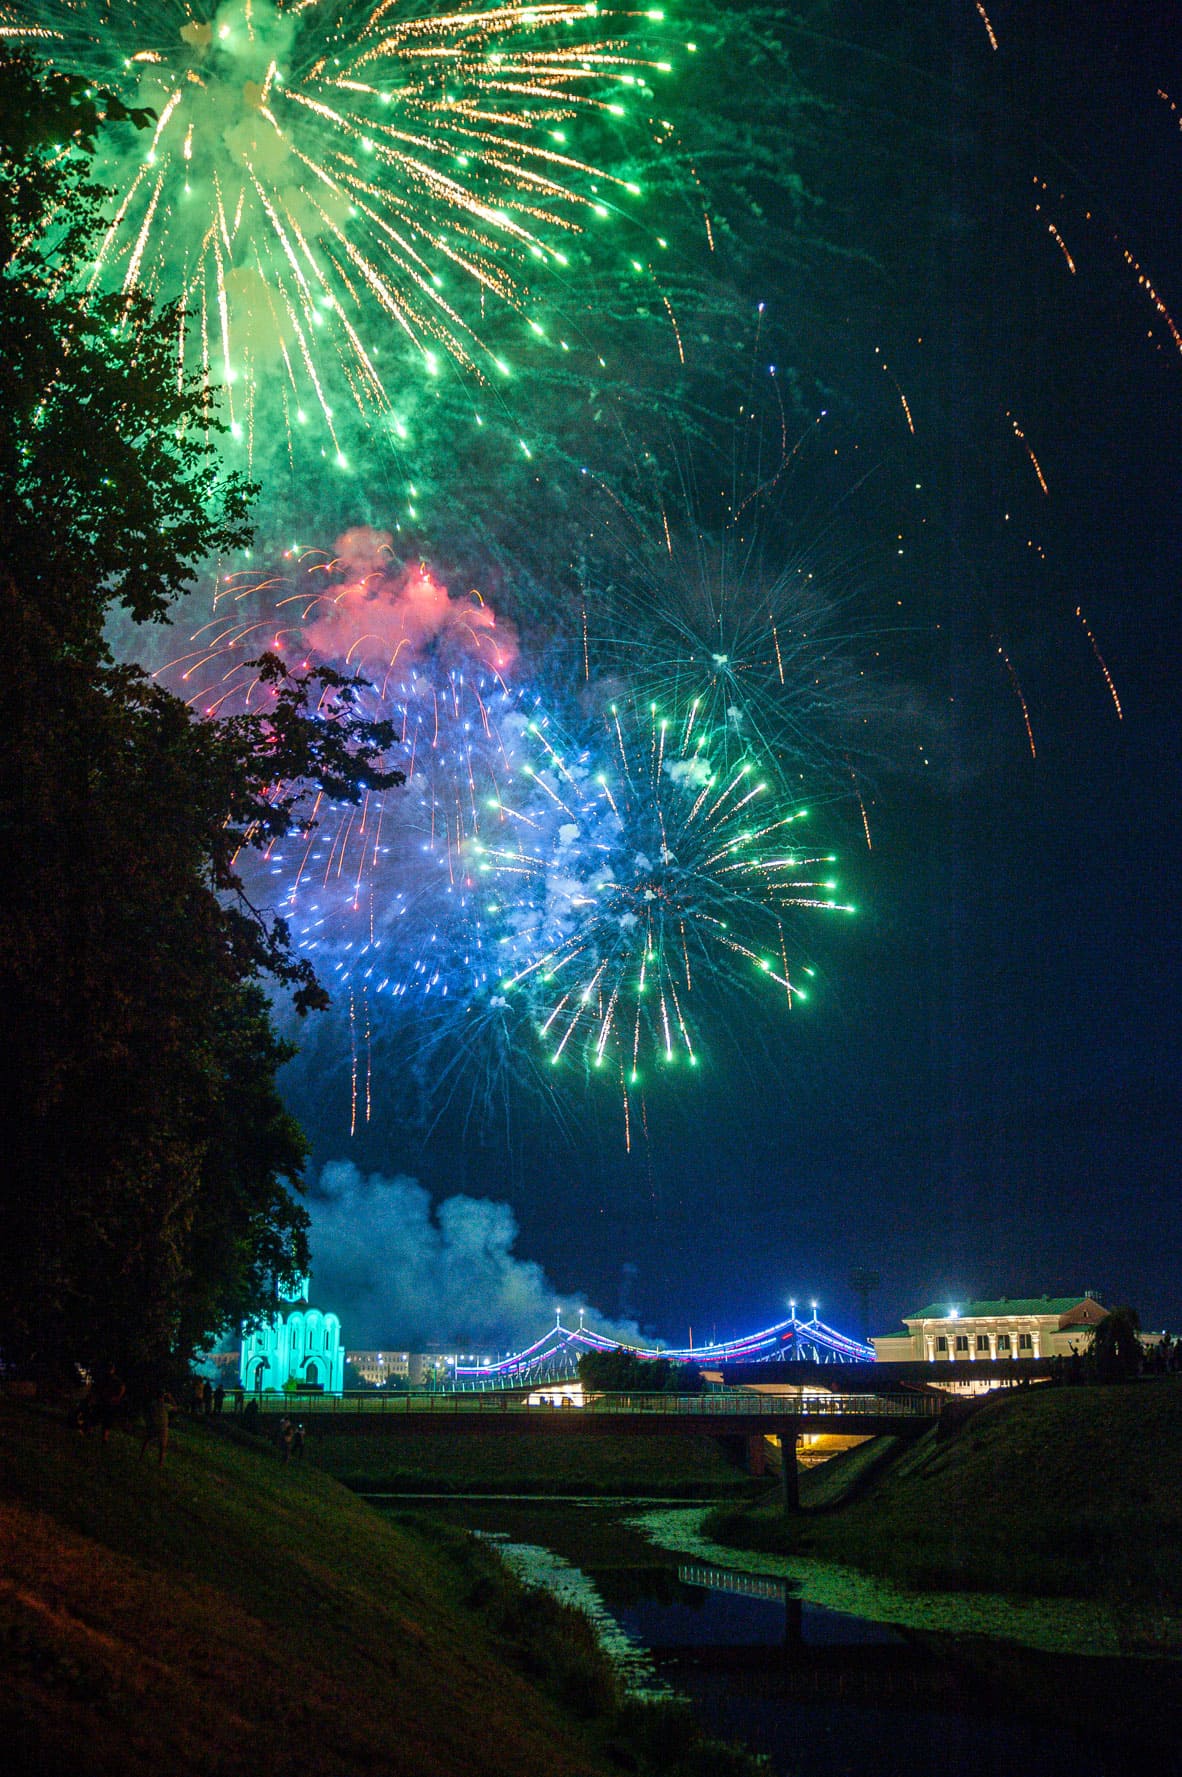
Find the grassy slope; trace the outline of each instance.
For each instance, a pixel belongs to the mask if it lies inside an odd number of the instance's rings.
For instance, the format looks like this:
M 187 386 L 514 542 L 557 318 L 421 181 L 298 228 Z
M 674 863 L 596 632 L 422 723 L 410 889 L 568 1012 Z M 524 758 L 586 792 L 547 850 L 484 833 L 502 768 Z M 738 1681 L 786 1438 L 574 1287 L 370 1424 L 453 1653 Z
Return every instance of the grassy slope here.
M 349 1436 L 328 1434 L 316 1435 L 309 1449 L 316 1464 L 361 1491 L 428 1492 L 635 1494 L 701 1499 L 751 1494 L 751 1480 L 729 1464 L 714 1439 L 677 1437 L 626 1438 L 609 1436 L 524 1434 L 520 1437 L 481 1437 L 441 1434 L 419 1437 L 385 1434 Z
M 83 1777 L 137 1777 L 141 1773 L 382 1773 L 384 1777 L 544 1777 L 594 1777 L 612 1767 L 604 1739 L 621 1728 L 584 1625 L 546 1600 L 514 1590 L 493 1558 L 465 1537 L 431 1543 L 386 1521 L 310 1465 L 281 1465 L 272 1454 L 199 1428 L 178 1430 L 162 1474 L 128 1435 L 116 1433 L 105 1453 L 48 1413 L 0 1404 L 0 1735 L 10 1768 Z M 683 1769 L 730 1769 L 727 1759 L 701 1766 L 691 1747 Z
M 1182 1648 L 1182 1378 L 1168 1376 L 1121 1388 L 1031 1389 L 983 1403 L 953 1434 L 934 1432 L 900 1453 L 863 1490 L 856 1484 L 871 1459 L 866 1445 L 802 1480 L 802 1504 L 813 1509 L 787 1521 L 778 1506 L 764 1505 L 748 1513 L 719 1510 L 708 1532 L 736 1545 L 774 1548 L 841 1560 L 913 1587 L 1089 1597 L 1109 1601 L 1127 1626 L 1127 1643 L 1144 1651 Z

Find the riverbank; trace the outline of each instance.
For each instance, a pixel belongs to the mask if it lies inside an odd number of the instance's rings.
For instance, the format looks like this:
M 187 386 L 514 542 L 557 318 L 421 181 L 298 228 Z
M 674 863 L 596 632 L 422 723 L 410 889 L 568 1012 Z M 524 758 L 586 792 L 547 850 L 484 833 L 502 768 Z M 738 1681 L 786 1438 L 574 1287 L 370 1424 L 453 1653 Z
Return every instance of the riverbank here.
M 1012 1598 L 1054 1600 L 1100 1607 L 1121 1654 L 1182 1655 L 1182 1377 L 1168 1376 L 1117 1387 L 1034 1388 L 987 1399 L 962 1417 L 957 1415 L 910 1447 L 876 1440 L 801 1478 L 801 1513 L 786 1516 L 779 1498 L 750 1507 L 719 1507 L 704 1520 L 702 1533 L 717 1545 L 841 1564 L 910 1591 L 937 1594 L 997 1594 Z
M 820 1744 L 834 1769 L 873 1770 L 885 1777 L 988 1777 L 1028 1771 L 1070 1777 L 1082 1768 L 1103 1777 L 1172 1770 L 1173 1751 L 1182 1743 L 1182 1662 L 1118 1656 L 1104 1608 L 1078 1601 L 906 1592 L 840 1564 L 723 1550 L 700 1533 L 707 1506 L 508 1500 L 435 1501 L 429 1512 L 518 1547 L 539 1583 L 553 1583 L 555 1566 L 563 1597 L 576 1594 L 570 1580 L 584 1577 L 613 1619 L 653 1666 L 650 1677 L 690 1696 L 711 1731 L 736 1735 L 771 1758 L 774 1772 L 799 1777 Z
M 685 1708 L 628 1702 L 583 1617 L 514 1582 L 490 1549 L 459 1533 L 385 1520 L 310 1463 L 286 1463 L 233 1428 L 178 1425 L 162 1472 L 128 1432 L 116 1431 L 105 1449 L 47 1410 L 0 1402 L 0 1658 L 0 1731 L 11 1768 L 78 1777 L 190 1776 L 343 1777 L 376 1771 L 402 1777 L 602 1777 L 621 1768 L 655 1777 L 706 1777 L 747 1771 L 749 1760 L 703 1740 Z

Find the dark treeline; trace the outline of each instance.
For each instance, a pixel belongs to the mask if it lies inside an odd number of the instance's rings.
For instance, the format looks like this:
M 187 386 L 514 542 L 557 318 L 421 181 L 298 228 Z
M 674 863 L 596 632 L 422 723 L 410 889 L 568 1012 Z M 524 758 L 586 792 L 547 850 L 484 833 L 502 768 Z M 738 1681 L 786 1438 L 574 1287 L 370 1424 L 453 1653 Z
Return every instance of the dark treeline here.
M 658 1392 L 694 1394 L 702 1392 L 703 1382 L 700 1370 L 694 1366 L 663 1358 L 646 1358 L 626 1348 L 611 1351 L 586 1352 L 580 1356 L 578 1366 L 579 1377 L 587 1389 L 599 1392 Z
M 275 1283 L 307 1263 L 307 1216 L 296 1196 L 306 1142 L 277 1094 L 276 1071 L 290 1052 L 270 1023 L 267 983 L 288 987 L 302 1012 L 325 1003 L 310 966 L 292 955 L 284 926 L 249 906 L 233 863 L 242 846 L 265 846 L 297 822 L 306 785 L 319 784 L 337 798 L 398 779 L 380 770 L 385 727 L 361 723 L 352 709 L 353 687 L 329 671 L 296 681 L 273 659 L 259 667 L 270 693 L 266 714 L 199 722 L 181 701 L 111 654 L 104 638 L 112 615 L 157 624 L 207 560 L 248 542 L 250 487 L 219 464 L 217 414 L 201 385 L 176 378 L 177 316 L 134 297 L 78 298 L 102 222 L 104 195 L 90 180 L 90 156 L 99 131 L 144 129 L 150 120 L 71 79 L 37 73 L 21 59 L 0 58 L 0 808 L 5 866 L 0 874 L 0 1007 L 9 1058 L 1 1141 L 7 1179 L 0 1256 L 0 1361 L 41 1372 L 112 1359 L 133 1379 L 180 1365 L 227 1326 L 265 1307 Z

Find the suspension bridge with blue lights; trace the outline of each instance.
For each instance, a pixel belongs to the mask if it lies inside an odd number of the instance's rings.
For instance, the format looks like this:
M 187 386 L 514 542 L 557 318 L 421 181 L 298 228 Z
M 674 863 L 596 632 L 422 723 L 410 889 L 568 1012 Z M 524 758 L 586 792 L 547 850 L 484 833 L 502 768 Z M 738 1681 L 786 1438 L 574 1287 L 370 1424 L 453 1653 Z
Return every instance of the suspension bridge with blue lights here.
M 686 1348 L 652 1348 L 625 1344 L 586 1327 L 581 1316 L 577 1328 L 564 1327 L 559 1310 L 555 1325 L 529 1347 L 504 1358 L 455 1367 L 454 1386 L 460 1390 L 548 1385 L 575 1379 L 579 1360 L 583 1354 L 625 1351 L 641 1359 L 693 1365 L 699 1369 L 734 1364 L 795 1361 L 825 1364 L 874 1363 L 874 1349 L 827 1326 L 818 1317 L 814 1303 L 811 1321 L 799 1320 L 793 1303 L 789 1318 L 743 1338 Z

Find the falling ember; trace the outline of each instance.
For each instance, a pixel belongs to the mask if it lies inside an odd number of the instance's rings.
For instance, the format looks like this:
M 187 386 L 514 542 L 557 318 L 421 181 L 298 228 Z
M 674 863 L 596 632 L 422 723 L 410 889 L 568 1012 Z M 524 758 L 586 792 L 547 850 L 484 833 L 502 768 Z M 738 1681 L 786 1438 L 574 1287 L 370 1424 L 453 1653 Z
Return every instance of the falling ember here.
M 1139 287 L 1144 290 L 1151 303 L 1164 322 L 1177 349 L 1182 353 L 1182 335 L 1170 311 L 1148 275 L 1130 251 L 1122 246 L 1121 251 L 1124 259 L 1136 276 Z
M 910 433 L 915 437 L 916 431 L 910 406 L 904 391 L 884 358 L 881 367 L 887 375 L 895 388 L 899 398 Z M 880 348 L 875 347 L 876 355 L 881 356 Z
M 351 1054 L 351 1084 L 350 1139 L 355 1135 L 357 1120 L 358 1086 L 358 1060 L 355 995 L 351 987 L 349 993 L 349 1015 Z
M 1114 681 L 1093 633 L 1081 608 L 1077 606 L 1075 614 L 1082 626 L 1091 646 L 1106 683 L 1119 719 L 1123 720 L 1123 709 Z
M 851 768 L 851 775 L 859 807 L 868 850 L 873 850 L 868 814 L 856 773 Z
M 997 651 L 1004 664 L 1021 711 L 1032 759 L 1037 759 L 1037 754 L 1029 712 L 1024 693 L 1016 671 L 1004 648 L 999 643 Z
M 1058 246 L 1071 273 L 1076 274 L 1076 264 L 1061 234 L 1053 222 L 1047 222 L 1047 228 L 1049 233 Z
M 992 51 L 998 51 L 998 41 L 992 24 L 981 0 L 976 0 L 976 10 L 984 25 Z
M 1044 495 L 1049 495 L 1049 489 L 1042 468 L 1036 455 L 1029 443 L 1023 430 L 1011 414 L 1007 412 L 1007 416 L 1010 420 L 1014 435 L 1022 444 L 1034 469 L 1037 479 Z
M 662 300 L 670 321 L 675 337 L 680 363 L 684 366 L 686 360 L 681 335 L 676 316 L 669 301 L 668 297 L 663 295 Z

